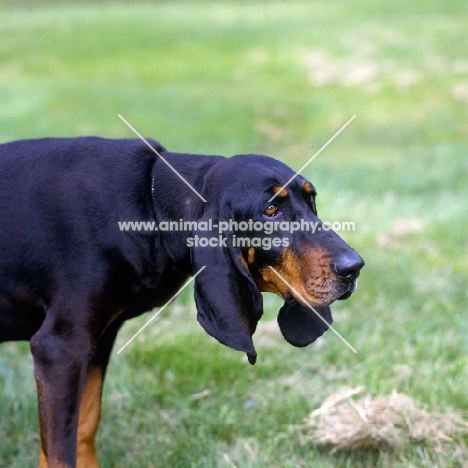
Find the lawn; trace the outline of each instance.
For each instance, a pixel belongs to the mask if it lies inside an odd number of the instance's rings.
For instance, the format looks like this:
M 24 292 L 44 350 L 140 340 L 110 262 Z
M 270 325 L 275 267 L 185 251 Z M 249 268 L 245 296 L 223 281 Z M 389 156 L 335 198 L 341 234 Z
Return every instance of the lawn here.
M 157 139 L 173 151 L 227 155 L 249 152 L 267 153 L 298 169 L 354 114 L 357 118 L 303 171 L 319 190 L 318 210 L 324 221 L 354 221 L 355 231 L 340 233 L 367 261 L 353 298 L 333 305 L 335 328 L 358 350 L 355 355 L 331 331 L 305 350 L 292 348 L 282 338 L 274 322 L 282 301 L 265 293 L 265 315 L 254 338 L 259 356 L 256 366 L 250 366 L 242 354 L 221 346 L 198 326 L 191 290 L 183 293 L 120 355 L 114 353 L 106 382 L 102 421 L 97 443 L 102 467 L 208 468 L 367 467 L 468 467 L 467 438 L 455 438 L 439 452 L 427 441 L 410 441 L 400 450 L 337 452 L 303 442 L 297 427 L 308 414 L 339 388 L 363 386 L 369 395 L 390 394 L 394 389 L 420 401 L 429 412 L 468 411 L 468 208 L 468 110 L 467 5 L 464 1 L 388 2 L 361 1 L 171 2 L 94 2 L 0 2 L 0 142 L 29 137 L 95 135 L 114 137 L 134 137 L 117 115 L 125 117 L 141 134 Z M 27 342 L 0 345 L 0 467 L 35 467 L 39 446 L 35 386 Z M 119 336 L 117 350 L 150 318 L 147 314 L 128 323 Z

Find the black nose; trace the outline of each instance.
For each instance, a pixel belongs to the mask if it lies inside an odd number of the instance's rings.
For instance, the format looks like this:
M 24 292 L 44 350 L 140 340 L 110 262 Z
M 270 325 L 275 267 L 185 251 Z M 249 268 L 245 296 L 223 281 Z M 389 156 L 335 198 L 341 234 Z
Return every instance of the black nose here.
M 364 265 L 364 260 L 354 251 L 350 251 L 340 255 L 331 265 L 331 268 L 335 274 L 343 280 L 351 282 L 357 278 L 361 269 Z

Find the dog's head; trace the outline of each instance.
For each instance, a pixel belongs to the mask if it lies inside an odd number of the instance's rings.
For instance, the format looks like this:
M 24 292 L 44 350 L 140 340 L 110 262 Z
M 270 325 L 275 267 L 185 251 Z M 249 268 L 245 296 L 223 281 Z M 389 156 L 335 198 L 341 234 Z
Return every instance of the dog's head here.
M 252 337 L 263 311 L 262 292 L 273 292 L 286 301 L 278 314 L 278 323 L 284 338 L 294 346 L 306 346 L 322 335 L 332 321 L 329 305 L 336 300 L 348 298 L 354 291 L 359 273 L 364 264 L 363 259 L 334 232 L 318 218 L 316 207 L 316 191 L 312 184 L 301 176 L 294 177 L 295 173 L 281 162 L 265 156 L 253 155 L 240 155 L 218 162 L 206 176 L 202 193 L 207 200 L 204 213 L 198 224 L 200 229 L 193 233 L 192 261 L 194 272 L 205 266 L 195 281 L 195 296 L 198 312 L 198 320 L 208 333 L 224 344 L 247 353 L 250 363 L 257 359 Z M 293 178 L 287 187 L 282 187 Z

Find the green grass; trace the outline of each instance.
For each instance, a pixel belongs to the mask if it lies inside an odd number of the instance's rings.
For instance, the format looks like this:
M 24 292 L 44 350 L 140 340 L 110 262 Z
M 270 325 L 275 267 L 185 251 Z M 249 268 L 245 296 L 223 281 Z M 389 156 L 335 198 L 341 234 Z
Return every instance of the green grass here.
M 158 139 L 172 150 L 229 155 L 242 152 L 262 152 L 276 157 L 299 169 L 353 114 L 357 118 L 304 172 L 319 189 L 319 211 L 324 220 L 353 220 L 357 230 L 342 234 L 367 260 L 356 294 L 348 301 L 333 305 L 336 329 L 359 351 L 354 355 L 331 331 L 308 349 L 292 349 L 271 326 L 281 302 L 265 294 L 265 317 L 255 338 L 259 359 L 253 368 L 241 354 L 223 347 L 206 335 L 196 322 L 195 306 L 187 292 L 119 356 L 114 355 L 109 370 L 98 446 L 102 467 L 344 467 L 441 467 L 466 466 L 454 449 L 464 441 L 455 440 L 451 449 L 439 454 L 428 444 L 410 443 L 398 452 L 333 454 L 300 441 L 295 425 L 340 387 L 362 385 L 373 395 L 399 390 L 421 401 L 431 411 L 468 410 L 468 329 L 466 312 L 468 304 L 468 169 L 467 146 L 468 111 L 466 5 L 463 1 L 375 2 L 365 0 L 326 2 L 159 2 L 155 4 L 26 3 L 0 1 L 0 141 L 43 136 L 70 136 L 90 134 L 113 137 L 134 136 L 116 115 L 120 113 L 143 134 Z M 0 441 L 0 468 L 35 466 L 39 443 L 34 381 L 27 343 L 7 344 L 0 347 Z M 130 322 L 118 337 L 120 346 L 147 320 L 147 315 Z M 191 397 L 207 390 L 204 399 Z

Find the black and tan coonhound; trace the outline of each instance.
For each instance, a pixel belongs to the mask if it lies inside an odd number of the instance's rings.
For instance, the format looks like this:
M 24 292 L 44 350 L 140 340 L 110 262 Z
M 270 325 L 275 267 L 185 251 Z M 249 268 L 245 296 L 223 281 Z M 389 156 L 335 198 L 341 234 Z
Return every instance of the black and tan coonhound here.
M 199 322 L 210 335 L 231 348 L 247 353 L 251 364 L 257 359 L 252 337 L 263 311 L 261 291 L 276 293 L 285 300 L 277 318 L 284 339 L 296 346 L 306 346 L 323 333 L 332 319 L 329 306 L 334 300 L 347 298 L 354 290 L 359 272 L 364 264 L 362 258 L 333 231 L 323 229 L 316 210 L 314 186 L 299 175 L 286 188 L 282 186 L 295 174 L 286 165 L 270 157 L 249 154 L 225 157 L 171 153 L 155 141 L 149 140 L 156 152 L 137 139 L 114 140 L 91 137 L 65 139 L 51 138 L 11 142 L 0 145 L 0 341 L 29 340 L 34 363 L 38 394 L 41 436 L 40 467 L 98 467 L 94 441 L 99 419 L 103 379 L 116 334 L 124 321 L 166 303 L 189 277 L 204 268 L 195 278 L 195 297 Z M 121 229 L 121 221 L 165 221 L 197 221 L 192 232 L 159 230 L 150 232 Z M 280 229 L 268 234 L 258 229 L 236 230 L 236 221 L 257 222 L 316 222 L 316 232 Z M 230 221 L 229 227 L 221 233 L 202 229 L 208 222 L 217 223 Z M 234 241 L 241 236 L 262 241 L 238 245 Z M 323 320 L 311 310 L 307 303 L 320 313 Z M 222 237 L 220 245 L 209 242 Z M 267 237 L 273 242 L 262 243 Z

